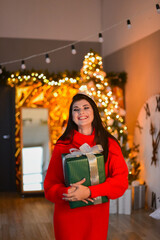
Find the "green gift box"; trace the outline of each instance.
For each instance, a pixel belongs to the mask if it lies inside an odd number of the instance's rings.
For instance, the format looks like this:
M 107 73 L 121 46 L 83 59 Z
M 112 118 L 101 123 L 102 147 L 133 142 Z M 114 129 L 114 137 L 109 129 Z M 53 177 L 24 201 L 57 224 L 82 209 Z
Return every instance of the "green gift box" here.
M 87 156 L 83 155 L 78 157 L 70 157 L 65 159 L 65 156 L 68 154 L 63 154 L 62 157 L 63 161 L 64 173 L 65 179 L 65 183 L 67 187 L 71 184 L 75 183 L 85 178 L 86 180 L 83 185 L 88 186 L 94 185 L 92 183 L 91 185 L 90 169 L 89 162 Z M 95 157 L 96 155 L 97 161 L 98 171 L 99 179 L 99 183 L 103 183 L 104 182 L 106 178 L 105 173 L 104 156 L 101 154 L 94 154 Z M 102 196 L 102 197 L 95 198 L 95 203 L 89 202 L 87 204 L 81 201 L 79 201 L 69 202 L 71 208 L 75 208 L 85 206 L 92 205 L 100 203 L 108 202 L 108 198 L 106 196 Z

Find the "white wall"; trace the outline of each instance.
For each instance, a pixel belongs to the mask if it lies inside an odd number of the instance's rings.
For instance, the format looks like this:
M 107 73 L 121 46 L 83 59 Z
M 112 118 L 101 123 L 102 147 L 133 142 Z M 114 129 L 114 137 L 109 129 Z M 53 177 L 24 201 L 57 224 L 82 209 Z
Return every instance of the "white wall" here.
M 60 40 L 79 40 L 83 39 L 86 41 L 98 41 L 97 33 L 116 24 L 119 24 L 103 34 L 104 38 L 103 49 L 102 51 L 104 56 L 108 55 L 120 49 L 157 31 L 160 27 L 160 14 L 157 13 L 155 6 L 160 0 L 136 0 L 132 1 L 124 0 L 50 0 L 30 0 L 26 1 L 22 0 L 1 0 L 0 13 L 0 38 L 20 38 Z M 126 20 L 130 17 L 132 24 L 132 29 L 128 30 L 126 24 Z M 96 35 L 93 38 L 92 35 Z
M 45 39 L 64 40 L 77 40 L 82 39 L 91 35 L 95 34 L 100 31 L 101 25 L 101 17 L 100 19 L 101 7 L 100 0 L 35 0 L 1 0 L 0 7 L 0 37 L 17 38 Z M 96 41 L 97 37 L 95 38 L 90 38 L 89 41 Z
M 114 52 L 135 42 L 155 32 L 160 29 L 160 14 L 158 14 L 155 7 L 156 3 L 160 2 L 159 0 L 133 0 L 135 1 L 127 0 L 102 0 L 102 12 L 103 16 L 102 21 L 102 30 L 115 25 L 115 24 L 119 24 L 118 25 L 109 30 L 104 32 L 103 37 L 104 35 L 104 43 L 102 47 L 102 52 L 104 57 Z M 132 28 L 129 30 L 127 27 L 126 20 L 129 18 L 132 24 Z

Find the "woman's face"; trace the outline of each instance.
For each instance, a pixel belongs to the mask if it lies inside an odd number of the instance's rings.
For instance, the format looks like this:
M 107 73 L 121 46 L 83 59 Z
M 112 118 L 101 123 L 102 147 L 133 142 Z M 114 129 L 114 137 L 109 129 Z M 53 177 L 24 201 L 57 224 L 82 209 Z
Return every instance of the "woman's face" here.
M 73 121 L 77 124 L 78 128 L 84 128 L 88 127 L 88 128 L 92 127 L 92 123 L 94 119 L 94 113 L 92 108 L 90 104 L 87 100 L 83 99 L 78 101 L 77 101 L 73 104 L 72 111 L 72 117 Z

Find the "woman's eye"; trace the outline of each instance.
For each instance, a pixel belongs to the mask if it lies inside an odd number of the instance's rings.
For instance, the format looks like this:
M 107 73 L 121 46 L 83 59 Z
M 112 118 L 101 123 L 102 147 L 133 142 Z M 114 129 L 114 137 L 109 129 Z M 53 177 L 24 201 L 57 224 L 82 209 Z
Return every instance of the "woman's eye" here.
M 80 109 L 77 108 L 73 109 L 73 111 L 80 111 L 78 110 Z
M 85 110 L 90 108 L 88 107 L 84 107 Z

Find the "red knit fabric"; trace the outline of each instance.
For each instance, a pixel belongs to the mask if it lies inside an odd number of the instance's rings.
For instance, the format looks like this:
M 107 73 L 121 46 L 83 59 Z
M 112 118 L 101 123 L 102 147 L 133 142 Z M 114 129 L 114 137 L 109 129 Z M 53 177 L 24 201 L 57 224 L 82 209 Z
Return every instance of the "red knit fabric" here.
M 54 218 L 54 226 L 55 236 L 56 240 L 106 240 L 107 238 L 108 225 L 109 215 L 109 202 L 97 205 L 76 208 L 74 209 L 70 209 L 69 203 L 61 199 L 63 198 L 62 194 L 67 193 L 68 189 L 64 184 L 64 180 L 62 163 L 61 154 L 65 153 L 69 153 L 69 148 L 79 148 L 83 143 L 88 143 L 91 147 L 95 145 L 94 138 L 94 133 L 91 135 L 84 135 L 76 131 L 75 130 L 72 144 L 67 141 L 61 141 L 57 142 L 53 152 L 51 160 L 49 165 L 44 183 L 45 197 L 51 202 L 55 203 Z M 94 198 L 98 196 L 106 196 L 110 199 L 114 199 L 119 197 L 123 195 L 128 186 L 128 171 L 127 166 L 121 152 L 119 145 L 113 139 L 109 138 L 109 152 L 107 161 L 105 165 L 106 179 L 104 183 L 97 185 L 89 187 L 91 191 L 91 197 Z

